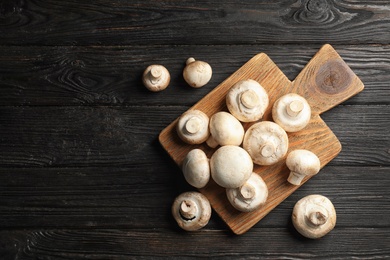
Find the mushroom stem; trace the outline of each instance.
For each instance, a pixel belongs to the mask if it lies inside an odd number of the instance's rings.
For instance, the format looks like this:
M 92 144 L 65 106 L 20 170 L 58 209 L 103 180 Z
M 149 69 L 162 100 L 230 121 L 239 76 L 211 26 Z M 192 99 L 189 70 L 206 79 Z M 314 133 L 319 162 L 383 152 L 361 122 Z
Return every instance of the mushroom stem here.
M 241 94 L 240 99 L 241 102 L 246 108 L 251 109 L 257 106 L 259 102 L 259 100 L 258 96 L 254 90 L 253 90 L 250 89 L 245 91 Z
M 286 106 L 286 111 L 289 116 L 294 117 L 298 116 L 301 111 L 302 111 L 304 107 L 304 103 L 300 100 L 295 100 L 291 102 Z
M 246 182 L 245 184 L 240 187 L 239 193 L 245 201 L 246 200 L 251 200 L 255 197 L 256 193 L 256 190 L 254 186 Z
M 265 143 L 260 149 L 261 155 L 266 158 L 271 157 L 275 152 L 275 147 L 273 143 L 267 142 L 269 143 Z
M 184 200 L 180 205 L 180 207 L 179 212 L 183 219 L 187 220 L 191 220 L 195 218 L 196 216 L 197 211 L 197 207 L 195 202 L 191 200 Z
M 186 65 L 191 64 L 189 63 L 195 62 L 195 59 L 192 57 L 188 58 L 186 61 Z
M 316 226 L 320 226 L 326 223 L 328 218 L 327 214 L 324 211 L 320 210 L 316 210 L 314 211 L 309 213 L 308 217 L 307 218 L 312 225 Z
M 289 176 L 288 178 L 288 182 L 294 185 L 300 185 L 303 179 L 306 175 L 303 175 L 297 172 L 291 171 Z
M 151 68 L 150 73 L 150 80 L 153 82 L 157 81 L 162 75 L 162 71 L 159 66 L 155 66 Z
M 193 134 L 197 133 L 200 130 L 202 122 L 200 118 L 196 116 L 191 116 L 185 124 L 185 128 L 188 133 Z

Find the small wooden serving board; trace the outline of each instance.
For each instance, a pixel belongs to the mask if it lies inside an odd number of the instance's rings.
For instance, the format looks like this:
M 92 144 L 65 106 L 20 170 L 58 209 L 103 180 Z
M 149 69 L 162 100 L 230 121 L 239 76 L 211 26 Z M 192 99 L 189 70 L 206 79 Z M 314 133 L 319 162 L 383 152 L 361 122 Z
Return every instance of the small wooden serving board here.
M 296 149 L 307 149 L 315 153 L 321 161 L 321 168 L 337 156 L 341 149 L 341 145 L 338 139 L 320 117 L 321 113 L 339 104 L 363 90 L 364 85 L 332 47 L 326 43 L 317 53 L 304 68 L 294 81 L 290 81 L 267 55 L 262 53 L 255 56 L 203 98 L 190 109 L 197 109 L 202 111 L 210 117 L 218 111 L 228 111 L 225 102 L 225 97 L 230 88 L 239 80 L 252 79 L 258 81 L 268 93 L 270 104 L 263 117 L 263 121 L 267 120 L 272 121 L 271 109 L 274 102 L 281 96 L 288 93 L 296 93 L 306 98 L 312 109 L 312 115 L 309 125 L 301 131 L 294 133 L 288 133 L 289 141 L 289 152 Z M 297 189 L 301 186 L 290 185 L 287 181 L 289 172 L 284 159 L 272 166 L 264 166 L 254 165 L 254 172 L 260 175 L 268 186 L 269 194 L 266 204 L 256 211 L 248 213 L 239 212 L 231 206 L 226 197 L 225 189 L 219 186 L 211 180 L 208 185 L 200 190 L 209 200 L 214 210 L 226 223 L 235 234 L 243 234 L 259 221 Z M 205 144 L 195 145 L 189 145 L 180 140 L 176 132 L 177 118 L 160 133 L 159 140 L 163 147 L 180 168 L 183 160 L 190 149 L 199 148 L 206 152 L 209 159 L 215 150 Z M 247 129 L 252 123 L 245 123 L 243 128 Z M 310 178 L 306 177 L 301 185 Z

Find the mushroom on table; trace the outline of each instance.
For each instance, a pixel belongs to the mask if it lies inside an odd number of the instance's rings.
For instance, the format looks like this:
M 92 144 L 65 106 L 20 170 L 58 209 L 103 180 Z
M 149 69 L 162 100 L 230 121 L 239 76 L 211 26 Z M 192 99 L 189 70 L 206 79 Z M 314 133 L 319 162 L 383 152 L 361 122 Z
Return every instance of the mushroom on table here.
M 326 197 L 321 195 L 314 194 L 305 197 L 301 199 L 295 204 L 292 215 L 292 221 L 294 226 L 299 233 L 308 238 L 316 239 L 324 236 L 330 232 L 334 228 L 336 224 L 336 212 L 334 206 L 330 200 Z
M 288 154 L 286 161 L 287 166 L 291 171 L 288 178 L 288 182 L 294 185 L 300 185 L 303 179 L 307 176 L 311 176 L 317 174 L 320 170 L 320 165 L 321 167 L 320 161 L 316 154 L 308 150 L 302 149 L 296 149 Z
M 202 188 L 206 186 L 209 181 L 210 177 L 210 169 L 209 160 L 206 155 L 204 151 L 200 149 L 193 149 L 185 156 L 182 166 L 182 170 L 185 178 L 188 183 L 194 187 L 198 188 Z
M 264 88 L 256 81 L 251 79 L 242 80 L 233 85 L 226 96 L 226 104 L 229 111 L 235 117 L 242 122 L 251 122 L 256 121 L 262 118 L 264 113 L 268 106 L 269 102 L 268 95 Z
M 268 189 L 266 184 L 262 178 L 256 173 L 252 173 L 250 177 L 244 184 L 237 188 L 232 188 L 226 189 L 227 198 L 234 208 L 240 211 L 245 212 L 250 212 L 255 210 L 259 208 L 264 205 L 267 199 L 268 195 Z
M 183 74 L 184 79 L 191 87 L 198 88 L 202 87 L 205 85 L 209 82 L 212 76 L 212 68 L 207 62 L 196 60 L 192 57 L 187 59 L 185 69 L 184 67 Z
M 210 139 L 214 139 L 211 141 L 222 146 L 225 145 L 235 145 L 237 146 L 241 144 L 245 133 L 245 131 L 240 121 L 233 116 L 229 113 L 224 111 L 220 111 L 211 116 L 209 125 L 210 133 L 210 138 L 207 143 L 207 145 L 211 143 Z
M 306 127 L 310 120 L 311 116 L 311 108 L 306 99 L 299 95 L 294 93 L 289 93 L 279 98 L 274 104 L 272 110 L 272 116 L 274 121 L 283 128 L 286 132 L 296 132 L 301 130 Z
M 211 216 L 211 208 L 210 204 L 208 200 L 204 195 L 199 192 L 192 191 L 183 193 L 176 197 L 173 203 L 172 208 L 172 214 L 179 226 L 183 229 L 189 231 L 193 231 L 198 230 L 202 228 L 207 225 Z
M 230 145 L 219 147 L 210 158 L 210 164 L 211 176 L 216 183 L 221 186 L 225 188 L 235 188 L 239 187 L 245 183 L 249 178 L 252 173 L 253 169 L 253 163 L 251 158 L 249 154 L 242 148 L 238 146 Z
M 288 150 L 288 143 L 289 143 L 287 134 L 280 126 L 273 122 L 269 121 L 263 121 L 254 124 L 246 131 L 243 142 L 243 148 L 249 153 L 253 160 L 253 162 L 259 165 L 271 165 L 276 163 L 282 159 L 286 154 Z
M 158 92 L 163 90 L 167 88 L 170 82 L 170 74 L 169 72 L 164 66 L 160 65 L 149 65 L 144 71 L 142 79 L 144 86 L 149 90 L 153 92 Z
M 205 142 L 208 138 L 210 133 L 209 130 L 209 117 L 203 112 L 199 110 L 189 110 L 181 115 L 177 123 L 176 129 L 179 137 L 185 142 L 189 144 L 199 144 Z

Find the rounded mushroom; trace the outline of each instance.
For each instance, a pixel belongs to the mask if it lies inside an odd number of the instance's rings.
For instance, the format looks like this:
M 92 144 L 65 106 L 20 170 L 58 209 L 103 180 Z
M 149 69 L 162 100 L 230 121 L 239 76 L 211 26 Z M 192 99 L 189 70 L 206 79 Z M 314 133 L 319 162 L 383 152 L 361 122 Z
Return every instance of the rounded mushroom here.
M 290 93 L 285 95 L 281 97 L 274 103 L 272 111 L 272 116 L 274 121 L 282 127 L 285 131 L 290 132 L 296 132 L 302 130 L 309 123 L 311 116 L 311 108 L 306 99 L 299 95 L 294 93 Z
M 167 88 L 170 82 L 170 75 L 168 71 L 164 66 L 160 65 L 149 65 L 145 70 L 142 78 L 144 86 L 149 90 L 153 92 L 156 92 L 161 91 Z
M 209 130 L 209 118 L 206 114 L 199 110 L 190 110 L 181 115 L 178 121 L 176 129 L 179 136 L 183 141 L 189 144 L 199 144 L 205 142 L 208 138 L 210 133 Z
M 226 101 L 227 107 L 231 114 L 239 120 L 243 122 L 251 122 L 256 121 L 262 118 L 265 111 L 268 106 L 269 102 L 268 94 L 262 86 L 256 81 L 251 79 L 242 80 L 233 85 L 233 86 L 229 91 L 226 97 Z
M 251 158 L 249 154 L 242 148 L 238 146 L 230 145 L 219 147 L 210 158 L 210 166 L 211 176 L 216 183 L 221 186 L 225 188 L 236 188 L 242 186 L 249 178 L 253 170 L 253 163 Z
M 202 87 L 208 83 L 212 76 L 212 68 L 207 62 L 195 60 L 193 57 L 187 59 L 185 68 L 184 68 L 183 72 L 183 76 L 186 82 L 191 86 L 195 88 L 199 88 Z
M 259 208 L 264 205 L 267 199 L 268 195 L 268 189 L 266 184 L 262 178 L 256 173 L 252 173 L 249 179 L 241 186 L 237 188 L 230 189 L 226 189 L 227 198 L 234 208 L 240 211 L 245 212 L 250 212 L 255 210 Z
M 174 201 L 172 207 L 172 214 L 179 226 L 183 229 L 189 231 L 193 231 L 198 230 L 207 225 L 211 216 L 211 207 L 209 202 L 207 198 L 201 193 L 192 191 L 193 192 L 186 192 L 179 195 Z
M 200 149 L 193 149 L 188 153 L 184 159 L 182 166 L 182 170 L 185 178 L 188 183 L 194 187 L 198 188 L 202 188 L 206 186 L 209 181 L 210 177 L 210 170 L 209 161 L 204 151 Z
M 215 142 L 221 146 L 226 145 L 235 145 L 237 146 L 241 144 L 245 133 L 244 129 L 241 123 L 234 116 L 227 112 L 221 111 L 211 116 L 210 121 L 209 130 L 210 128 L 210 133 Z M 212 143 L 210 140 L 208 143 Z
M 288 148 L 288 138 L 287 134 L 280 126 L 273 122 L 269 121 L 264 121 L 253 124 L 246 132 L 244 138 L 243 144 L 243 148 L 249 153 L 253 160 L 253 162 L 259 165 L 271 165 L 276 163 L 282 159 L 286 155 Z
M 291 170 L 290 174 L 288 178 L 288 182 L 294 185 L 300 185 L 304 177 L 314 175 L 318 173 L 320 169 L 320 161 L 316 154 L 310 151 L 303 149 L 298 149 L 289 153 L 286 160 L 286 165 Z
M 334 207 L 332 203 L 329 199 L 324 196 L 320 195 L 310 195 L 301 199 L 295 204 L 292 215 L 292 221 L 294 226 L 299 233 L 308 238 L 314 239 L 323 237 L 331 231 L 335 227 L 336 221 L 336 212 Z

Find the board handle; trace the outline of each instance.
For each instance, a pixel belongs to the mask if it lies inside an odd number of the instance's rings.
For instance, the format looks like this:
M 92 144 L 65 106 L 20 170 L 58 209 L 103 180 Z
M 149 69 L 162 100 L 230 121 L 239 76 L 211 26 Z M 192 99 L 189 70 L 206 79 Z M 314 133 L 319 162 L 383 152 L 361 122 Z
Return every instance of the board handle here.
M 299 74 L 293 82 L 293 91 L 306 98 L 310 105 L 314 114 L 320 114 L 334 107 L 360 92 L 364 89 L 364 84 L 343 60 L 331 45 L 325 44 L 309 62 Z

